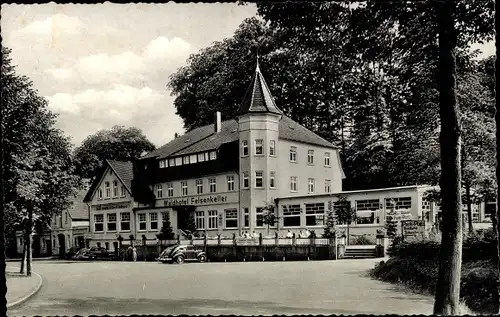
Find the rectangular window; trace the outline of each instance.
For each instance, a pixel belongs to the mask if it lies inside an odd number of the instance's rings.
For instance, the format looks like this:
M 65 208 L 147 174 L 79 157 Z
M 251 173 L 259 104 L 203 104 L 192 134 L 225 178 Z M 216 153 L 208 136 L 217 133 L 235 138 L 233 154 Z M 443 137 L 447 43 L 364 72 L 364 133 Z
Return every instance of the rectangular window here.
M 109 182 L 105 182 L 105 188 L 106 194 L 106 198 L 110 198 L 111 194 L 110 184 Z
M 205 160 L 205 154 L 203 153 L 201 153 L 197 155 L 197 158 L 198 162 L 204 162 Z
M 330 193 L 331 191 L 331 181 L 329 180 L 325 180 L 325 193 Z
M 165 160 L 160 160 L 159 163 L 159 168 L 165 168 L 166 167 L 165 164 Z
M 262 207 L 257 207 L 256 210 L 256 227 L 262 227 L 264 226 L 263 219 L 264 214 L 263 209 Z
M 297 192 L 297 177 L 295 176 L 291 176 L 290 179 L 290 191 L 293 192 Z
M 209 161 L 210 160 L 209 153 L 207 152 L 204 153 L 205 157 L 205 161 Z
M 65 212 L 65 222 L 67 225 L 68 221 L 68 212 Z
M 182 164 L 182 157 L 178 157 L 176 158 L 175 159 L 175 165 L 177 166 L 181 166 Z
M 203 179 L 198 179 L 196 180 L 197 194 L 203 194 Z
M 162 185 L 160 184 L 158 185 L 156 185 L 156 196 L 158 199 L 163 197 L 162 194 Z
M 197 229 L 205 229 L 205 216 L 204 211 L 196 211 L 195 214 L 195 221 Z
M 215 193 L 216 191 L 216 178 L 214 177 L 212 177 L 210 178 L 209 179 L 210 193 Z
M 116 213 L 111 213 L 113 214 L 107 214 L 107 231 L 116 231 L 117 229 L 117 218 Z
M 297 147 L 292 147 L 294 146 L 290 147 L 290 152 L 289 154 L 290 162 L 297 162 Z
M 308 150 L 308 164 L 314 164 L 314 150 Z
M 330 154 L 329 152 L 325 152 L 324 163 L 324 164 L 326 167 L 330 167 L 331 166 L 330 159 Z
M 167 186 L 167 196 L 169 197 L 173 197 L 174 195 L 173 185 L 172 183 L 168 183 Z
M 171 167 L 176 166 L 175 161 L 175 159 L 171 158 L 173 159 L 169 159 L 168 161 L 169 163 L 169 167 Z
M 244 227 L 247 228 L 249 227 L 249 208 L 244 208 Z
M 258 188 L 263 188 L 263 171 L 256 171 L 255 174 L 255 187 Z
M 182 181 L 181 184 L 181 194 L 184 196 L 188 195 L 188 192 L 187 181 Z
M 138 214 L 139 230 L 143 231 L 147 229 L 146 214 L 144 213 L 140 213 Z
M 238 227 L 237 210 L 235 209 L 227 209 L 229 210 L 225 210 L 225 228 L 229 229 L 230 228 L 236 228 Z
M 269 187 L 272 188 L 276 188 L 275 179 L 275 172 L 270 172 L 269 181 Z
M 247 140 L 243 140 L 242 143 L 242 156 L 248 156 L 248 142 Z
M 263 155 L 263 140 L 261 139 L 256 139 L 255 142 L 255 155 Z
M 125 197 L 126 195 L 126 190 L 125 186 L 122 185 L 121 188 L 121 197 Z
M 149 213 L 150 227 L 151 230 L 158 230 L 158 213 Z
M 325 208 L 325 203 L 315 203 L 311 204 L 305 204 L 306 216 L 306 226 L 323 226 L 324 224 Z
M 269 155 L 271 156 L 275 156 L 276 154 L 276 142 L 274 140 L 270 140 Z
M 217 157 L 216 152 L 217 151 L 211 151 L 210 150 L 209 155 L 210 160 L 216 160 Z
M 296 204 L 298 205 L 283 205 L 283 226 L 286 227 L 298 227 L 301 225 L 300 222 L 300 216 L 301 210 L 300 205 Z
M 104 230 L 104 215 L 100 214 L 96 214 L 95 216 L 94 214 L 94 231 L 97 232 L 103 232 Z
M 183 164 L 186 165 L 190 164 L 190 161 L 189 156 L 184 156 L 183 159 Z
M 356 206 L 356 224 L 375 224 L 380 223 L 380 218 L 379 213 L 381 206 L 379 199 L 372 199 L 368 200 L 358 200 L 355 202 Z
M 208 229 L 217 229 L 218 219 L 218 214 L 217 210 L 209 210 L 208 213 Z
M 234 191 L 234 182 L 235 184 L 234 180 L 234 176 L 227 176 L 227 187 L 228 191 Z
M 117 181 L 113 181 L 113 197 L 116 198 L 118 197 L 118 183 Z
M 99 200 L 103 198 L 103 193 L 102 189 L 99 189 L 98 192 L 98 197 L 97 197 Z
M 315 186 L 315 182 L 313 178 L 309 178 L 308 181 L 308 192 L 310 193 L 314 193 Z
M 197 156 L 196 154 L 194 155 L 190 155 L 189 160 L 190 164 L 198 163 L 197 162 Z
M 249 173 L 247 172 L 243 172 L 243 188 L 249 188 Z
M 129 231 L 130 229 L 130 213 L 128 212 L 124 213 L 122 213 L 120 214 L 121 218 L 120 227 L 121 231 Z
M 396 198 L 386 198 L 385 200 L 386 208 L 391 209 L 389 208 L 393 208 L 396 210 L 406 210 L 411 209 L 411 197 L 398 197 Z

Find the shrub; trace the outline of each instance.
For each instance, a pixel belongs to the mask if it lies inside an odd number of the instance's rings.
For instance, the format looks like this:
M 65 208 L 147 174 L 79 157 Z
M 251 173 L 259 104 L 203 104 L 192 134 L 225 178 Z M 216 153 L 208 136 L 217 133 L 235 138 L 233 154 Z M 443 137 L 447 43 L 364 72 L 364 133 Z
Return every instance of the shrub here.
M 369 239 L 369 238 L 364 235 L 360 235 L 362 236 L 357 236 L 354 240 L 352 244 L 353 245 L 374 245 L 375 243 Z

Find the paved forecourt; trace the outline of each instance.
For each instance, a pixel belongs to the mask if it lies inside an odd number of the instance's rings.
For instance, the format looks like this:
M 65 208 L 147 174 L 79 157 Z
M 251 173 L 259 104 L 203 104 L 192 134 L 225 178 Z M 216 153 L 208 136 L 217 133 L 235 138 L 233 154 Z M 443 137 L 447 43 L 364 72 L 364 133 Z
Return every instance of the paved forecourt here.
M 280 314 L 432 314 L 432 298 L 399 291 L 395 286 L 368 278 L 365 273 L 379 260 L 364 260 L 315 261 L 299 262 L 248 262 L 226 263 L 188 263 L 181 265 L 146 262 L 64 262 L 53 261 L 35 262 L 34 267 L 45 278 L 41 291 L 26 303 L 11 310 L 10 315 L 95 315 L 166 314 L 209 314 L 213 315 L 228 314 L 246 315 L 259 314 L 269 315 Z

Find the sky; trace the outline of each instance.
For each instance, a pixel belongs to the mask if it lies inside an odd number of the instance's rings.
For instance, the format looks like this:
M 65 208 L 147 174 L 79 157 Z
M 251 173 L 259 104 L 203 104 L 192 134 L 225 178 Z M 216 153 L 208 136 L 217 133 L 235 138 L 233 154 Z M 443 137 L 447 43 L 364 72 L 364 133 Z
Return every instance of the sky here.
M 72 139 L 72 143 L 77 146 L 88 136 L 102 129 L 108 129 L 115 125 L 134 126 L 140 128 L 150 141 L 158 147 L 172 140 L 175 133 L 184 133 L 182 119 L 175 114 L 174 99 L 166 87 L 169 76 L 186 63 L 189 55 L 215 42 L 231 36 L 244 19 L 257 15 L 254 3 L 243 6 L 227 3 L 201 4 L 115 4 L 107 3 L 92 5 L 57 4 L 53 3 L 38 5 L 2 5 L 1 31 L 4 45 L 12 50 L 11 57 L 13 64 L 17 66 L 17 73 L 28 76 L 33 82 L 36 90 L 48 100 L 50 109 L 59 115 L 57 125 Z
M 19 74 L 29 76 L 40 95 L 46 98 L 52 111 L 59 114 L 57 125 L 72 139 L 72 143 L 77 146 L 88 136 L 102 129 L 108 129 L 115 125 L 132 126 L 140 128 L 150 141 L 158 147 L 172 140 L 175 133 L 184 133 L 182 119 L 175 114 L 174 99 L 166 87 L 170 75 L 185 64 L 189 55 L 214 42 L 231 36 L 244 19 L 257 15 L 254 3 L 243 6 L 229 3 L 163 4 L 114 4 L 106 2 L 101 4 L 80 4 L 2 5 L 1 33 L 4 45 L 12 49 L 11 58 Z M 494 54 L 495 47 L 492 43 L 472 46 L 483 51 L 482 57 Z

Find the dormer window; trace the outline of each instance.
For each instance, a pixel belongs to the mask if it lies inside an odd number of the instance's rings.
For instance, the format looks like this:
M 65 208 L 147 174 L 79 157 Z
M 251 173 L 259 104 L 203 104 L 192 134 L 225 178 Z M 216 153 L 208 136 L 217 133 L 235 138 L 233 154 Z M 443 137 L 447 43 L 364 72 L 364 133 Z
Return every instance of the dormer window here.
M 210 151 L 209 156 L 210 160 L 216 160 L 216 152 L 214 151 Z
M 160 160 L 159 163 L 159 168 L 165 168 L 166 167 L 165 164 L 165 160 Z
M 197 163 L 197 155 L 190 155 L 189 160 L 191 164 Z
M 168 162 L 169 167 L 172 167 L 176 165 L 175 163 L 175 159 L 171 158 L 173 159 L 169 159 Z
M 205 160 L 205 154 L 203 153 L 201 153 L 197 155 L 198 162 L 204 162 Z
M 182 165 L 182 157 L 179 157 L 175 158 L 175 166 L 179 166 Z
M 184 156 L 183 159 L 183 164 L 186 165 L 190 164 L 189 156 Z

